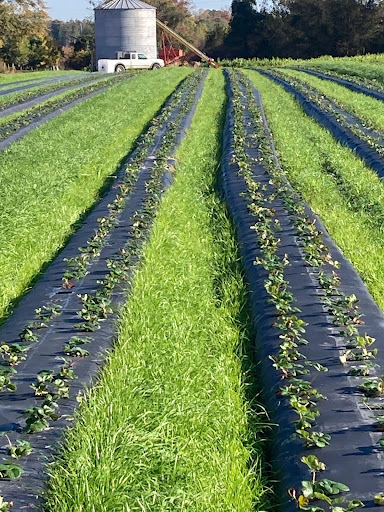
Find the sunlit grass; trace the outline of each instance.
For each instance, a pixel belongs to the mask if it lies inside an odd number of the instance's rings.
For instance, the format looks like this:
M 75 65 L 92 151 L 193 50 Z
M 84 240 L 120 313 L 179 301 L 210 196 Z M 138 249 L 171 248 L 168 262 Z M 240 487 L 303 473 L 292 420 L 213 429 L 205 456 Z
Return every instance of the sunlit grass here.
M 334 82 L 320 79 L 302 72 L 284 69 L 280 69 L 281 72 L 287 75 L 301 80 L 307 83 L 331 99 L 337 102 L 346 109 L 368 123 L 373 127 L 384 132 L 384 102 L 375 99 L 360 93 L 354 92 Z
M 321 59 L 313 59 L 307 62 L 303 61 L 298 63 L 307 67 L 325 72 L 329 71 L 340 74 L 367 80 L 375 81 L 382 86 L 384 85 L 384 71 L 383 66 L 384 58 L 384 54 L 370 55 L 365 60 L 363 55 L 360 61 L 358 57 L 355 58 Z
M 135 139 L 175 87 L 190 71 L 183 69 L 168 69 L 159 73 L 146 73 L 132 80 L 114 86 L 94 98 L 90 99 L 42 126 L 0 154 L 0 318 L 9 310 L 10 302 L 24 292 L 28 285 L 44 264 L 52 258 L 73 230 L 73 226 L 81 216 L 95 201 L 107 177 L 114 173 L 120 161 L 130 150 Z
M 66 77 L 64 76 L 79 74 L 84 74 L 84 71 L 39 71 L 23 73 L 0 73 L 0 84 L 7 83 L 18 82 L 22 82 L 27 80 L 36 79 L 51 78 L 61 76 Z
M 218 71 L 212 71 L 192 126 L 178 153 L 176 181 L 162 203 L 149 243 L 144 252 L 144 264 L 136 277 L 130 298 L 121 316 L 118 339 L 97 386 L 90 393 L 77 418 L 76 427 L 70 431 L 62 457 L 53 468 L 46 510 L 52 512 L 177 512 L 251 512 L 264 509 L 266 488 L 262 472 L 262 437 L 260 432 L 266 417 L 256 402 L 251 406 L 246 397 L 256 393 L 248 385 L 252 366 L 246 355 L 250 325 L 244 311 L 246 296 L 239 264 L 236 245 L 229 220 L 214 187 L 220 161 L 221 131 L 225 99 L 223 75 Z
M 327 229 L 337 244 L 359 272 L 379 306 L 384 310 L 384 267 L 382 263 L 384 256 L 383 238 L 384 234 L 384 186 L 376 174 L 367 168 L 353 152 L 337 143 L 327 130 L 321 127 L 304 113 L 292 96 L 270 80 L 253 71 L 245 71 L 262 94 L 267 116 L 283 166 L 292 184 L 299 191 L 323 221 Z
M 110 75 L 103 75 L 105 77 L 99 76 L 97 80 L 87 81 L 78 84 L 78 86 L 63 92 L 57 91 L 55 95 L 47 100 L 40 102 L 32 107 L 26 108 L 10 115 L 4 115 L 4 110 L 0 119 L 0 126 L 14 122 L 26 115 L 37 113 L 37 114 L 42 107 L 50 107 L 55 108 L 56 103 L 71 97 L 75 98 L 77 93 L 88 88 L 92 88 L 96 86 L 102 87 L 102 83 L 107 80 L 110 80 Z M 75 84 L 67 83 L 61 85 L 64 86 L 73 87 Z M 134 76 L 133 74 L 127 74 L 127 80 Z M 44 91 L 44 94 L 52 91 Z
M 97 74 L 89 74 L 86 76 L 73 76 L 69 79 L 63 77 L 62 79 L 44 84 L 43 82 L 37 86 L 33 83 L 27 84 L 29 88 L 7 94 L 0 95 L 0 108 L 4 109 L 9 106 L 24 102 L 34 98 L 63 88 L 67 86 L 75 85 L 78 81 L 80 86 L 83 83 L 92 83 L 103 77 Z M 5 91 L 8 89 L 12 90 L 14 86 L 11 86 L 1 90 Z

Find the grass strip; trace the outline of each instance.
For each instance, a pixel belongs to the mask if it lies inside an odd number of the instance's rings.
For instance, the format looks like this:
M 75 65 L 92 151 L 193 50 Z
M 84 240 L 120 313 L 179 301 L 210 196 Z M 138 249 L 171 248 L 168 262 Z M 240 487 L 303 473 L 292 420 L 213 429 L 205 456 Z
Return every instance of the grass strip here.
M 301 64 L 310 69 L 314 69 L 318 71 L 335 73 L 344 78 L 357 78 L 363 81 L 368 80 L 372 85 L 375 83 L 380 86 L 384 86 L 383 56 L 381 55 L 376 56 L 372 55 L 372 61 L 363 57 L 361 62 L 358 58 L 320 59 L 315 59 L 307 61 L 298 61 L 298 63 L 293 63 L 293 65 Z
M 58 512 L 167 511 L 248 511 L 264 508 L 265 487 L 261 474 L 261 442 L 259 433 L 265 422 L 264 411 L 251 406 L 245 397 L 249 376 L 241 372 L 245 367 L 250 372 L 250 360 L 243 351 L 248 339 L 248 318 L 244 313 L 246 296 L 238 261 L 237 248 L 225 210 L 214 190 L 216 175 L 220 162 L 221 133 L 225 101 L 224 82 L 221 72 L 211 71 L 192 126 L 177 155 L 179 162 L 175 183 L 164 199 L 144 255 L 144 265 L 136 277 L 130 300 L 122 313 L 118 339 L 97 386 L 89 393 L 78 414 L 76 426 L 68 433 L 65 448 L 53 468 L 45 510 Z
M 245 71 L 262 94 L 266 112 L 283 167 L 291 183 L 301 194 L 323 221 L 328 231 L 347 258 L 351 261 L 361 276 L 379 306 L 384 310 L 384 270 L 381 263 L 384 253 L 382 242 L 383 232 L 384 190 L 381 180 L 360 161 L 352 152 L 335 141 L 328 131 L 306 116 L 294 99 L 279 86 L 254 71 Z
M 122 81 L 131 79 L 135 76 L 134 74 L 128 75 L 120 73 L 114 76 L 108 76 L 103 79 L 82 84 L 75 88 L 57 95 L 45 101 L 34 106 L 11 115 L 6 116 L 0 120 L 0 140 L 5 138 L 14 132 L 53 111 L 57 109 L 65 106 L 76 100 L 86 96 L 98 90 L 112 86 Z
M 31 88 L 16 92 L 0 96 L 0 109 L 4 109 L 14 105 L 16 105 L 49 93 L 69 87 L 73 85 L 81 85 L 94 82 L 100 80 L 100 75 L 95 74 L 93 75 L 89 74 L 88 76 L 74 77 L 68 80 L 64 80 L 56 81 L 36 87 L 31 83 Z
M 0 213 L 0 316 L 4 317 L 11 309 L 11 301 L 19 297 L 46 263 L 50 261 L 74 229 L 81 216 L 94 204 L 107 178 L 115 172 L 120 162 L 132 148 L 133 142 L 176 86 L 190 71 L 186 69 L 167 69 L 158 74 L 144 74 L 133 81 L 124 82 L 79 105 L 35 130 L 0 154 L 0 195 L 2 207 Z
M 324 94 L 328 98 L 333 100 L 342 107 L 355 115 L 367 123 L 371 127 L 384 131 L 384 103 L 378 100 L 350 90 L 331 81 L 323 80 L 299 71 L 283 69 L 278 70 L 286 76 L 299 79 Z
M 80 74 L 84 74 L 84 71 L 72 71 L 42 71 L 23 73 L 14 73 L 4 74 L 0 73 L 0 84 L 21 82 L 35 79 L 52 78 L 70 75 Z

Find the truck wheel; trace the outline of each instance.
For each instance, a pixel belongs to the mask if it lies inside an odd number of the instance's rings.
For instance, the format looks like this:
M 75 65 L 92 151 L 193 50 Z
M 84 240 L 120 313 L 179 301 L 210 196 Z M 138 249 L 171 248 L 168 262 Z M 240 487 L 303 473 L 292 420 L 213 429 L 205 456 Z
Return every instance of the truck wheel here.
M 126 70 L 124 66 L 125 65 L 119 64 L 115 67 L 115 72 L 118 73 L 125 72 Z
M 155 63 L 153 64 L 151 69 L 153 70 L 158 69 L 162 68 L 161 67 L 159 63 Z

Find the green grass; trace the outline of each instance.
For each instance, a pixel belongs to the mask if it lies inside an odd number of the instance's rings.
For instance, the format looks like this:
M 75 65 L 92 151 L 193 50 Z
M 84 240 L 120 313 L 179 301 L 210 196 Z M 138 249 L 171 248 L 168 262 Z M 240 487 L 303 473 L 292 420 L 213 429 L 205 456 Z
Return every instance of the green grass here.
M 118 339 L 96 387 L 91 391 L 76 418 L 76 425 L 67 435 L 66 446 L 59 461 L 53 466 L 46 510 L 52 512 L 177 512 L 251 512 L 265 507 L 265 488 L 261 472 L 261 429 L 265 420 L 263 411 L 247 401 L 248 380 L 242 369 L 252 370 L 247 353 L 249 320 L 244 312 L 246 297 L 233 234 L 225 210 L 214 189 L 216 173 L 219 167 L 225 97 L 223 74 L 218 71 L 211 71 L 192 126 L 179 151 L 176 180 L 162 202 L 149 243 L 144 252 L 144 263 L 136 277 L 129 301 L 121 315 Z
M 0 154 L 0 248 L 0 318 L 9 312 L 12 301 L 20 296 L 45 264 L 51 260 L 73 231 L 74 225 L 95 201 L 107 177 L 114 173 L 121 159 L 129 152 L 135 139 L 175 87 L 190 71 L 185 69 L 167 69 L 157 73 L 147 73 L 112 87 L 94 98 L 88 100 L 38 128 Z
M 327 131 L 305 115 L 294 99 L 279 86 L 254 71 L 245 71 L 262 94 L 266 112 L 282 164 L 292 184 L 303 196 L 323 221 L 328 231 L 347 258 L 351 261 L 362 277 L 379 306 L 384 310 L 384 268 L 382 264 L 384 256 L 383 238 L 384 232 L 384 186 L 375 173 L 369 170 L 351 151 L 337 143 Z
M 75 76 L 69 80 L 62 80 L 37 87 L 34 86 L 30 88 L 21 91 L 3 95 L 0 96 L 0 109 L 3 109 L 11 105 L 21 103 L 42 95 L 73 85 L 80 84 L 78 85 L 93 83 L 103 78 L 102 75 L 93 74 L 93 75 L 90 74 L 84 77 L 80 76 L 79 77 Z M 33 83 L 28 85 L 33 85 Z
M 382 67 L 384 60 L 384 54 L 368 54 L 349 57 L 342 57 L 322 56 L 317 58 L 307 59 L 302 59 L 282 58 L 276 57 L 269 59 L 254 58 L 250 59 L 237 58 L 232 60 L 226 59 L 220 60 L 220 64 L 223 66 L 243 68 L 250 67 L 266 67 L 303 66 L 326 71 L 330 70 L 337 72 L 365 78 L 364 74 L 368 74 L 367 78 L 374 80 L 377 76 L 384 77 Z
M 384 59 L 384 54 L 378 54 L 364 57 L 329 59 L 313 59 L 309 61 L 303 61 L 293 65 L 303 65 L 306 67 L 320 71 L 327 72 L 331 72 L 348 76 L 352 78 L 356 77 L 360 79 L 376 82 L 382 87 L 384 84 L 384 71 L 383 67 Z
M 89 89 L 89 93 L 92 93 L 94 86 L 103 88 L 103 82 L 106 82 L 112 78 L 109 74 L 105 76 L 101 77 L 97 80 L 88 81 L 84 81 L 84 83 L 79 83 L 77 87 L 68 91 L 63 92 L 57 91 L 57 94 L 47 100 L 40 102 L 32 107 L 24 109 L 11 115 L 6 115 L 0 118 L 0 126 L 14 122 L 21 118 L 30 114 L 39 115 L 40 111 L 46 107 L 51 107 L 53 111 L 58 107 L 57 103 L 67 98 L 71 98 L 75 101 L 77 94 L 82 91 Z M 125 78 L 128 80 L 135 75 L 132 74 L 127 74 Z M 116 80 L 120 80 L 121 75 L 116 76 Z M 75 85 L 73 84 L 68 84 L 68 86 Z
M 368 123 L 373 127 L 384 132 L 384 103 L 378 100 L 350 90 L 331 81 L 323 80 L 307 74 L 303 72 L 281 69 L 280 71 L 289 77 L 298 78 L 316 89 L 327 97 L 335 101 L 349 111 Z
M 19 73 L 0 74 L 0 84 L 6 83 L 21 82 L 27 80 L 36 79 L 51 78 L 53 77 L 80 74 L 85 73 L 82 71 L 35 71 L 37 72 Z

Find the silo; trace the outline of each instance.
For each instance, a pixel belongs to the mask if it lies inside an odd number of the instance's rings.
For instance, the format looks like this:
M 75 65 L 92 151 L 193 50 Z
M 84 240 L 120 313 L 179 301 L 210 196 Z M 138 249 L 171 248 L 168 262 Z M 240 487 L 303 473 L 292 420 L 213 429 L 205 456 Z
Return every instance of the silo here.
M 96 59 L 114 59 L 116 51 L 135 51 L 146 54 L 148 58 L 157 58 L 156 21 L 156 8 L 139 0 L 108 0 L 95 9 L 96 54 Z

